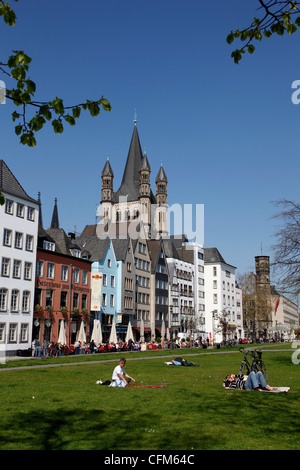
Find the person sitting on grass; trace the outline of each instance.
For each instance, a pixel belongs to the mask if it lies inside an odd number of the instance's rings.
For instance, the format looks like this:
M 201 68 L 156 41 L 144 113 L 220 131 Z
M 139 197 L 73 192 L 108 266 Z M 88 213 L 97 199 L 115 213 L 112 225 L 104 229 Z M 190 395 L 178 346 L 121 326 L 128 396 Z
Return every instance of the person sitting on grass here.
M 126 364 L 126 360 L 122 358 L 120 361 L 119 365 L 114 368 L 112 376 L 112 382 L 108 381 L 103 382 L 100 380 L 96 382 L 96 384 L 103 385 L 108 385 L 112 387 L 124 387 L 130 383 L 131 381 L 135 382 L 135 379 L 127 374 L 124 368 L 125 364 Z
M 274 389 L 268 385 L 261 371 L 257 372 L 251 371 L 249 376 L 237 375 L 231 374 L 233 375 L 227 375 L 223 383 L 224 387 L 232 389 L 247 390 L 256 390 L 254 391 L 265 390 L 271 391 Z

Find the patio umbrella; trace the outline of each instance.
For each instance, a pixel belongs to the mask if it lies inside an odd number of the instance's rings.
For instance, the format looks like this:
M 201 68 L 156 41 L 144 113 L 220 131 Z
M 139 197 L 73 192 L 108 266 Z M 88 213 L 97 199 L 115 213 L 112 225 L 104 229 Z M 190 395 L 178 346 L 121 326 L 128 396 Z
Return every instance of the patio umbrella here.
M 111 332 L 109 340 L 109 343 L 117 343 L 117 339 L 116 330 L 115 322 L 113 319 L 113 323 L 111 328 Z
M 133 333 L 131 325 L 131 322 L 128 323 L 127 331 L 126 335 L 125 342 L 128 342 L 130 338 L 132 341 L 133 339 Z
M 80 341 L 82 343 L 86 343 L 86 335 L 84 327 L 84 323 L 82 320 L 81 323 L 80 328 L 78 336 L 78 341 Z
M 93 340 L 95 343 L 96 345 L 97 333 L 97 320 L 95 319 L 94 318 L 93 327 L 91 338 L 91 342 Z
M 99 320 L 97 320 L 97 339 L 98 343 L 96 344 L 102 344 L 102 329 L 101 324 Z
M 145 342 L 144 335 L 144 321 L 142 317 L 140 324 L 140 340 L 143 344 Z
M 58 343 L 65 345 L 66 343 L 66 329 L 64 320 L 61 320 L 60 323 L 60 327 L 58 339 Z
M 162 342 L 163 341 L 165 336 L 165 322 L 166 321 L 162 320 L 161 336 L 161 338 Z

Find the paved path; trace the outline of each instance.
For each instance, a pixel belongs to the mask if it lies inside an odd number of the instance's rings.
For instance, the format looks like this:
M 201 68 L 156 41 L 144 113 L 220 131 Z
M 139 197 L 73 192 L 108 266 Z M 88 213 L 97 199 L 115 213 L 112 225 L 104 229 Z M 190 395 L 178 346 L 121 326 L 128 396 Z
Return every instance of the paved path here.
M 30 369 L 36 369 L 50 367 L 56 367 L 80 365 L 89 365 L 100 364 L 106 362 L 115 362 L 119 360 L 117 356 L 113 359 L 105 359 L 97 361 L 68 362 L 64 363 L 46 364 L 41 363 L 36 365 L 32 365 L 0 368 L 0 372 L 4 371 L 8 371 Z M 126 358 L 126 361 L 136 360 L 167 359 L 181 355 L 185 357 L 192 357 L 213 354 L 224 354 L 237 353 L 241 354 L 240 350 L 223 350 L 202 352 L 190 354 L 182 353 L 183 350 L 178 350 L 175 352 L 174 350 L 174 355 L 153 356 L 147 357 L 142 357 Z M 296 349 L 268 349 L 260 348 L 265 352 L 274 352 L 293 351 Z M 25 357 L 21 359 L 31 359 L 35 361 L 43 361 L 43 359 Z M 16 357 L 15 359 L 10 358 L 9 360 L 20 360 L 20 357 Z M 119 358 L 126 354 L 126 353 L 119 353 Z

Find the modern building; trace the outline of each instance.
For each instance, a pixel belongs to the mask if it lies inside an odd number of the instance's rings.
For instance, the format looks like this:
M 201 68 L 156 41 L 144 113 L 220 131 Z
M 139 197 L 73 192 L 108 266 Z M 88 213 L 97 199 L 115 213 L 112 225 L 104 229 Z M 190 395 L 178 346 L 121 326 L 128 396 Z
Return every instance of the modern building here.
M 222 256 L 217 248 L 204 248 L 205 291 L 205 324 L 206 336 L 209 341 L 215 343 L 219 343 L 222 341 L 235 338 L 237 334 L 236 330 L 237 326 L 236 295 L 235 267 L 227 263 Z M 224 339 L 224 334 L 222 330 L 222 322 L 227 324 L 226 334 Z
M 22 354 L 30 348 L 32 341 L 31 334 L 32 330 L 35 283 L 35 271 L 39 213 L 39 202 L 29 196 L 3 160 L 0 160 L 0 190 L 5 198 L 5 203 L 0 208 L 0 218 L 1 250 L 0 255 L 1 265 L 0 288 L 0 349 L 7 355 Z

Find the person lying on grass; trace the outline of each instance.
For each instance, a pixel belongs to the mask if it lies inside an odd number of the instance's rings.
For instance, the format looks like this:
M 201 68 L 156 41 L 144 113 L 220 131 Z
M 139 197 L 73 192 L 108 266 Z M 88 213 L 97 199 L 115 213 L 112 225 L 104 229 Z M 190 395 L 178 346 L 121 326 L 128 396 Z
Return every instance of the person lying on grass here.
M 254 391 L 265 390 L 271 391 L 274 389 L 268 385 L 261 371 L 255 373 L 252 371 L 249 376 L 237 375 L 227 375 L 223 383 L 224 387 L 227 388 L 245 390 L 256 390 Z
M 172 360 L 172 364 L 175 365 L 179 365 L 188 367 L 191 366 L 195 366 L 199 367 L 199 365 L 198 365 L 193 362 L 188 363 L 184 358 L 179 357 Z

